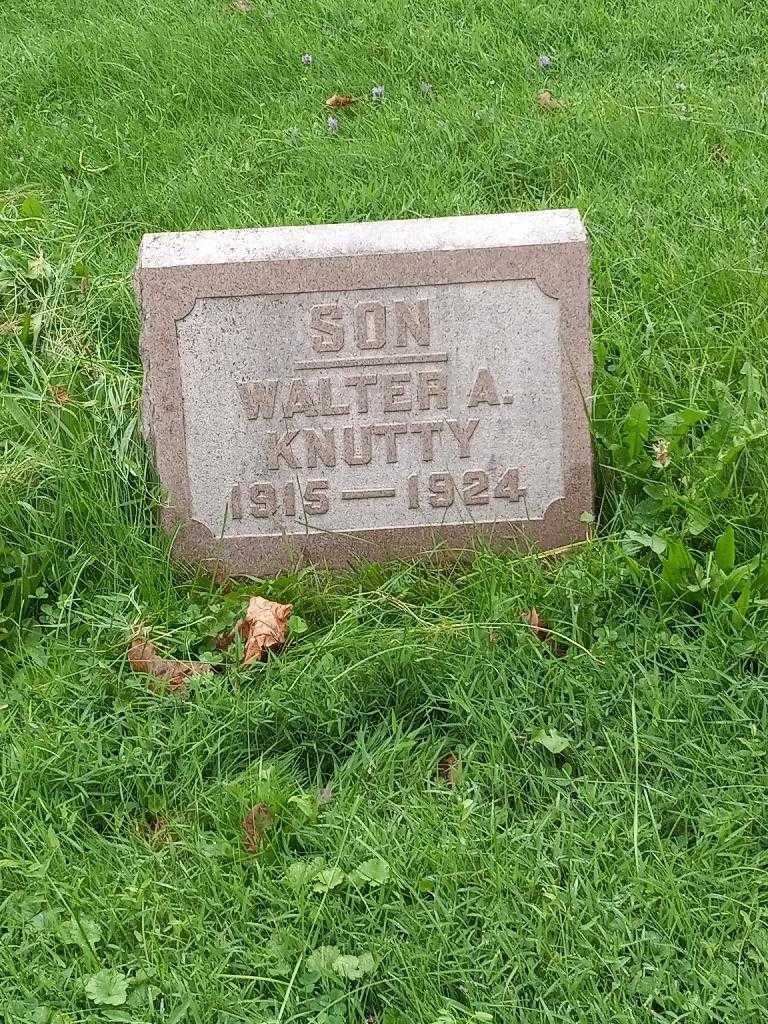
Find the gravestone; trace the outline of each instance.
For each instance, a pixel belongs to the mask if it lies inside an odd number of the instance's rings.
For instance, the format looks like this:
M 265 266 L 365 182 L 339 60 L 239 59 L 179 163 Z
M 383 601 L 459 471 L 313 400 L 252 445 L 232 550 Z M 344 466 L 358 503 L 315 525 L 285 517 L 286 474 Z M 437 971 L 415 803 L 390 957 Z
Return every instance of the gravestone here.
M 578 211 L 555 211 L 372 223 L 146 235 L 134 278 L 141 310 L 145 428 L 167 499 L 163 515 L 181 557 L 224 567 L 234 573 L 267 575 L 308 562 L 329 565 L 410 556 L 438 547 L 449 554 L 469 549 L 480 538 L 496 549 L 534 544 L 547 549 L 583 538 L 582 514 L 593 507 L 592 456 L 588 420 L 592 373 L 588 242 Z

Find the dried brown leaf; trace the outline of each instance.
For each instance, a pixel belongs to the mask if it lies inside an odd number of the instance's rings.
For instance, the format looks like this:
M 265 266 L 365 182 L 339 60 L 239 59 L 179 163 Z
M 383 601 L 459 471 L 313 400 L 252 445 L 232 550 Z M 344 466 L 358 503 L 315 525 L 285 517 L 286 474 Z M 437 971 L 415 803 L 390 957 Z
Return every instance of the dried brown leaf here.
M 253 5 L 250 0 L 233 0 L 231 7 L 236 11 L 243 13 L 248 13 L 253 9 Z
M 91 278 L 87 275 L 83 275 L 80 279 L 79 286 L 79 290 L 82 295 L 86 295 L 90 289 L 91 285 Z
M 521 616 L 522 620 L 528 624 L 536 638 L 550 647 L 554 654 L 558 656 L 563 656 L 566 650 L 560 646 L 548 627 L 540 615 L 535 607 L 525 613 Z
M 550 631 L 541 618 L 536 608 L 534 606 L 530 611 L 526 612 L 521 616 L 522 620 L 528 624 L 533 632 L 539 640 L 546 641 L 550 636 Z
M 437 770 L 439 779 L 451 787 L 455 787 L 458 781 L 461 765 L 460 759 L 452 752 L 443 756 L 439 762 Z
M 323 806 L 331 803 L 333 796 L 333 791 L 332 786 L 329 784 L 320 789 L 317 800 L 319 806 Z
M 267 650 L 280 647 L 285 643 L 287 624 L 294 606 L 279 604 L 258 596 L 252 596 L 249 602 L 245 617 L 238 621 L 233 632 L 224 634 L 217 638 L 216 645 L 219 650 L 225 650 L 233 641 L 235 632 L 239 633 L 244 643 L 244 650 L 242 664 L 247 665 L 256 660 L 261 660 Z
M 563 104 L 553 96 L 550 90 L 542 90 L 537 95 L 537 101 L 540 107 L 545 110 L 552 111 L 558 110 L 562 108 Z
M 355 98 L 351 95 L 339 94 L 334 94 L 326 100 L 326 106 L 334 109 L 348 106 L 355 102 Z
M 274 817 L 266 804 L 257 804 L 250 809 L 243 820 L 243 842 L 246 850 L 250 853 L 254 854 L 258 853 L 262 845 L 265 833 L 274 823 Z
M 154 644 L 148 641 L 143 633 L 139 632 L 128 651 L 127 657 L 132 669 L 167 681 L 171 692 L 179 694 L 186 693 L 186 679 L 198 674 L 211 674 L 212 666 L 204 662 L 184 661 L 163 658 L 158 655 Z
M 54 386 L 51 390 L 52 397 L 57 404 L 62 405 L 70 404 L 71 398 L 69 391 L 66 388 L 58 386 Z

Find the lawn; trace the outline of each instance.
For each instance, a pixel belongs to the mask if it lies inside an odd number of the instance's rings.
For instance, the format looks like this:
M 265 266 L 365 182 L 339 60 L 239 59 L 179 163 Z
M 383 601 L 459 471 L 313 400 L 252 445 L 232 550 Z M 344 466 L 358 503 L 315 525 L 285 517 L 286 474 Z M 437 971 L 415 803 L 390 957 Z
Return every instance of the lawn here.
M 768 488 L 766 185 L 768 178 L 768 23 L 758 0 L 627 0 L 621 3 L 358 0 L 136 0 L 3 0 L 0 24 L 0 1002 L 6 1022 L 433 1024 L 581 1022 L 756 1022 L 768 1014 L 768 571 L 763 562 Z M 308 573 L 262 581 L 214 580 L 172 563 L 156 518 L 159 493 L 141 436 L 138 321 L 129 278 L 142 232 L 475 213 L 571 206 L 581 209 L 592 238 L 596 392 L 594 427 L 600 494 L 590 540 L 560 557 L 499 557 L 480 550 L 461 568 L 366 564 L 347 574 Z M 297 618 L 287 649 L 246 670 L 214 638 L 240 616 L 251 593 L 294 604 Z M 221 662 L 180 696 L 155 687 L 127 665 L 126 648 L 139 621 L 166 655 Z M 358 97 L 329 133 L 325 98 L 336 92 Z M 257 841 L 244 843 L 243 818 L 260 805 Z M 535 608 L 555 634 L 545 639 L 523 619 Z M 547 110 L 536 99 L 545 88 L 561 105 Z

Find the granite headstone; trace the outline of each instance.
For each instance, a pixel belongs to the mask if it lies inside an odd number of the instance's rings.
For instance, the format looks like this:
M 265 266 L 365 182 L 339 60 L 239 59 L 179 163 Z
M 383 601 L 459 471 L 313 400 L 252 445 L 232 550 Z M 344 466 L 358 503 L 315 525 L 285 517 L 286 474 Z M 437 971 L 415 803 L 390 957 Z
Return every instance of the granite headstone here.
M 328 565 L 411 556 L 437 548 L 452 556 L 482 538 L 494 548 L 563 546 L 584 536 L 583 514 L 593 507 L 593 469 L 588 416 L 592 376 L 588 240 L 577 210 L 370 223 L 145 235 L 134 281 L 141 309 L 145 428 L 167 499 L 163 514 L 180 556 L 246 574 L 268 575 L 309 562 Z

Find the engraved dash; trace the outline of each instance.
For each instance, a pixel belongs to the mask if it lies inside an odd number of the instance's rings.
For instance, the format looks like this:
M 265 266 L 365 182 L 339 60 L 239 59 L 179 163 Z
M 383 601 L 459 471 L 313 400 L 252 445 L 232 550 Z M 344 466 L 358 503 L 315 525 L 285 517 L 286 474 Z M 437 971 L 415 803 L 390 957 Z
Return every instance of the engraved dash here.
M 385 366 L 394 365 L 448 362 L 448 353 L 411 353 L 393 356 L 381 356 L 359 357 L 305 361 L 294 363 L 294 370 L 362 367 L 371 366 Z
M 391 498 L 396 496 L 396 489 L 359 489 L 342 491 L 341 496 L 341 500 L 356 500 L 372 498 Z

